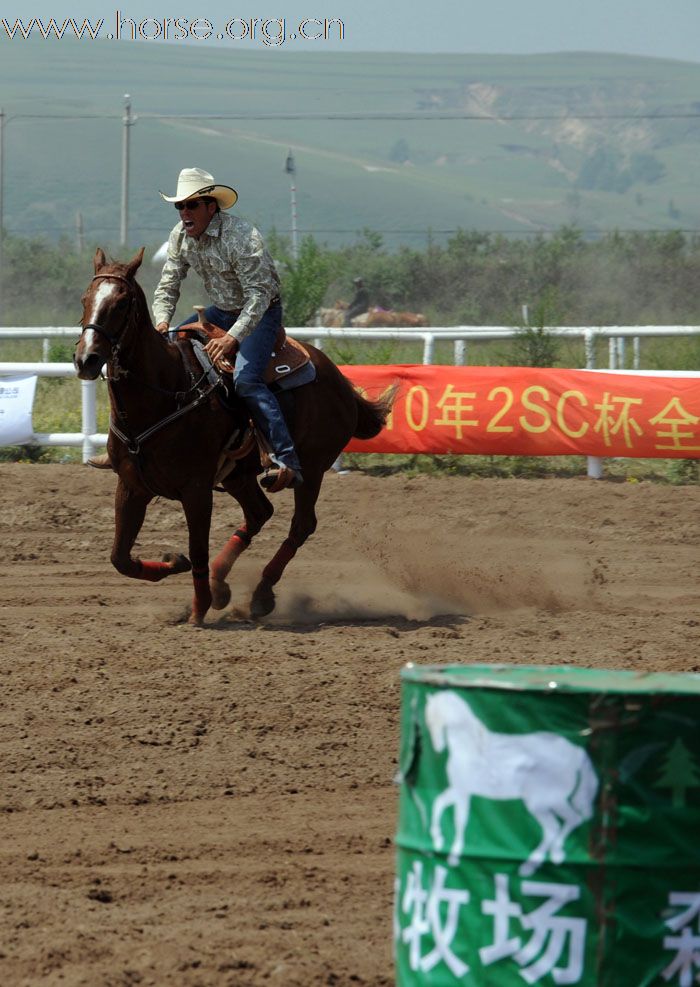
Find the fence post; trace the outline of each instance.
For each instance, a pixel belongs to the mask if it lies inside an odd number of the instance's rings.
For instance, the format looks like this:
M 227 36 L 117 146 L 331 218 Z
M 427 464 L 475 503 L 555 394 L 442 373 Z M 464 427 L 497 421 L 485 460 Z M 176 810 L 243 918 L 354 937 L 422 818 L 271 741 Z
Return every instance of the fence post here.
M 587 477 L 594 479 L 600 479 L 603 477 L 604 467 L 604 459 L 599 457 L 587 457 Z
M 587 369 L 595 369 L 596 365 L 595 344 L 595 337 L 593 331 L 590 329 L 585 329 L 584 338 L 586 365 Z
M 82 453 L 82 460 L 85 464 L 94 451 L 93 443 L 90 437 L 97 432 L 96 403 L 96 381 L 82 380 L 81 385 L 82 409 L 82 432 L 83 436 Z
M 584 340 L 587 369 L 595 369 L 596 364 L 595 349 L 595 334 L 591 329 L 587 329 L 584 334 Z M 594 479 L 601 479 L 603 475 L 604 465 L 604 459 L 597 457 L 587 457 L 587 477 Z
M 617 337 L 617 364 L 619 369 L 624 369 L 626 362 L 626 342 L 625 337 Z
M 455 366 L 463 366 L 465 362 L 466 345 L 465 340 L 461 339 L 459 340 L 455 340 L 454 345 L 454 362 Z
M 423 365 L 432 365 L 434 354 L 434 337 L 432 334 L 426 333 L 423 338 L 424 338 Z

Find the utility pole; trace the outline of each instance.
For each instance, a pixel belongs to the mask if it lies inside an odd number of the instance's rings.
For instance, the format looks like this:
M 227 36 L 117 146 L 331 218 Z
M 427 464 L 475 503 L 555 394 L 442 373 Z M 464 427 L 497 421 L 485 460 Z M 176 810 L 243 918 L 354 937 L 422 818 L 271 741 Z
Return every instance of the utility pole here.
M 124 94 L 123 140 L 122 145 L 122 178 L 121 203 L 120 244 L 126 247 L 128 235 L 128 205 L 130 150 L 130 129 L 134 122 L 131 111 L 131 98 L 129 94 Z
M 295 261 L 298 259 L 298 238 L 297 219 L 296 188 L 295 179 L 296 169 L 294 159 L 290 148 L 285 165 L 285 171 L 290 177 L 291 217 L 292 251 L 292 256 Z
M 84 234 L 83 217 L 81 211 L 77 211 L 76 216 L 76 244 L 78 253 L 81 254 L 84 249 Z
M 4 300 L 3 280 L 4 276 L 4 183 L 5 173 L 4 134 L 6 120 L 6 115 L 4 108 L 0 108 L 0 303 Z M 0 310 L 0 321 L 2 321 L 4 313 Z

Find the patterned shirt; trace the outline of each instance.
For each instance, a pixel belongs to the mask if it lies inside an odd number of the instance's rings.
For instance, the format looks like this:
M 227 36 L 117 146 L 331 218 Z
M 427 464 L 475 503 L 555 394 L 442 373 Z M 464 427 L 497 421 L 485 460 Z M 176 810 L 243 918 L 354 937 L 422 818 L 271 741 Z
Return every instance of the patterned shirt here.
M 182 223 L 178 223 L 171 232 L 168 245 L 168 254 L 154 297 L 153 310 L 156 324 L 170 322 L 180 295 L 180 286 L 190 267 L 201 277 L 212 304 L 227 311 L 240 310 L 240 315 L 228 333 L 241 339 L 254 330 L 273 299 L 279 295 L 280 283 L 273 261 L 258 230 L 246 220 L 231 214 L 220 212 L 215 213 L 206 229 L 198 238 L 187 236 Z

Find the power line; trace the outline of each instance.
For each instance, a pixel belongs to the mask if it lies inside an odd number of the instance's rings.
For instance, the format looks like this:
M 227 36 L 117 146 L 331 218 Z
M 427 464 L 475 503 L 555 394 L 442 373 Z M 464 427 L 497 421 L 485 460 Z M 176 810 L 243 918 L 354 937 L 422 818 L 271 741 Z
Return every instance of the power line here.
M 551 121 L 566 122 L 576 120 L 633 120 L 700 119 L 700 112 L 646 113 L 566 114 L 527 114 L 499 115 L 453 111 L 422 111 L 368 112 L 357 112 L 311 113 L 305 112 L 272 113 L 204 114 L 199 113 L 185 114 L 157 114 L 143 113 L 138 116 L 145 119 L 246 120 L 355 120 L 459 120 L 500 122 L 521 121 Z
M 433 121 L 460 120 L 480 122 L 568 122 L 584 120 L 590 121 L 687 120 L 700 119 L 700 111 L 663 113 L 659 112 L 636 113 L 628 112 L 589 114 L 523 114 L 501 115 L 470 113 L 455 111 L 419 111 L 363 112 L 325 113 L 295 112 L 210 114 L 196 113 L 174 114 L 140 113 L 134 115 L 134 120 L 196 120 L 247 121 L 251 122 L 270 121 L 311 120 L 328 121 L 332 120 L 385 121 L 389 120 L 404 121 Z M 121 115 L 111 113 L 73 114 L 50 114 L 18 113 L 8 115 L 6 120 L 28 119 L 57 120 L 122 119 Z

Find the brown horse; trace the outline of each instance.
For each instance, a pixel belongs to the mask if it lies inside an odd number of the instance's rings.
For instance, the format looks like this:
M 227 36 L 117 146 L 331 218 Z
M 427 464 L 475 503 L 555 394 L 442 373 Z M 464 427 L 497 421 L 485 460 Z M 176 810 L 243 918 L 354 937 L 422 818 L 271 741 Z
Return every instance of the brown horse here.
M 73 358 L 80 379 L 95 380 L 107 363 L 111 413 L 108 448 L 118 479 L 115 508 L 116 522 L 111 561 L 120 574 L 154 582 L 191 569 L 195 593 L 189 623 L 200 626 L 209 608 L 223 609 L 232 596 L 226 580 L 233 564 L 273 513 L 273 506 L 256 480 L 263 467 L 256 445 L 220 483 L 242 508 L 244 521 L 209 566 L 209 539 L 215 477 L 222 452 L 236 429 L 245 430 L 249 417 L 242 403 L 237 410 L 227 409 L 218 398 L 219 384 L 193 371 L 186 353 L 154 329 L 145 297 L 134 277 L 143 259 L 143 249 L 127 264 L 108 262 L 100 248 L 94 257 L 95 275 L 83 297 L 82 332 Z M 323 477 L 351 437 L 371 438 L 380 432 L 390 409 L 390 400 L 371 402 L 363 399 L 323 352 L 308 346 L 317 379 L 295 389 L 292 430 L 305 481 L 294 490 L 295 508 L 288 536 L 263 571 L 250 603 L 254 618 L 270 613 L 275 605 L 274 589 L 288 563 L 316 528 L 315 507 Z M 189 533 L 189 555 L 164 556 L 163 561 L 143 561 L 130 555 L 150 502 L 157 495 L 182 502 Z

